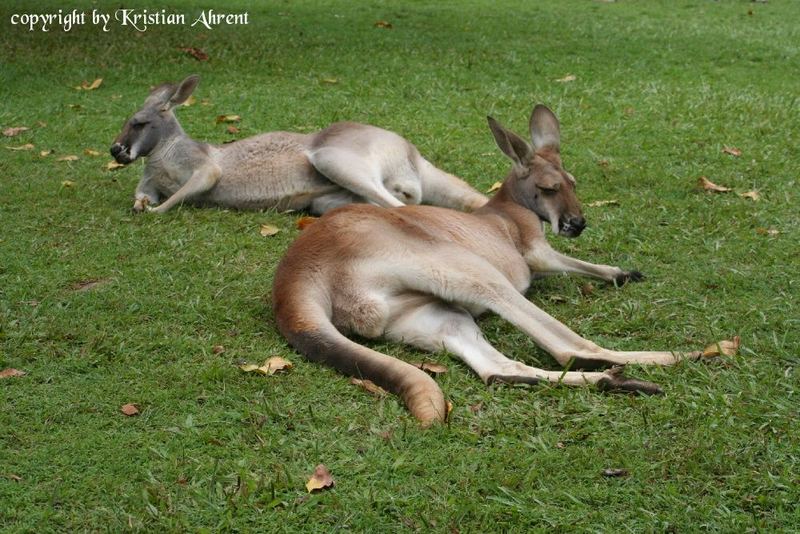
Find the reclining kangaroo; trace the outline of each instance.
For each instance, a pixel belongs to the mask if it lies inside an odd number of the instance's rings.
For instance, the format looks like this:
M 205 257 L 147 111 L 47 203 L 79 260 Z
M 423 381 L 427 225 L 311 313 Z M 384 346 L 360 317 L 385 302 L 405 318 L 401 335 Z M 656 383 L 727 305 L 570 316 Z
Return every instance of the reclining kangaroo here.
M 110 149 L 118 163 L 128 164 L 140 157 L 149 157 L 135 194 L 134 212 L 146 209 L 162 213 L 183 202 L 198 205 L 213 205 L 238 209 L 307 209 L 316 215 L 348 203 L 367 202 L 386 207 L 425 203 L 460 209 L 474 209 L 485 204 L 487 198 L 460 179 L 437 168 L 421 156 L 415 146 L 395 133 L 372 126 L 348 122 L 336 123 L 317 133 L 308 135 L 286 132 L 271 132 L 223 145 L 212 145 L 196 141 L 187 136 L 172 111 L 187 100 L 199 82 L 199 76 L 189 76 L 179 84 L 163 84 L 152 91 L 142 107 L 126 123 Z
M 642 278 L 638 271 L 625 271 L 617 267 L 587 263 L 558 253 L 548 245 L 541 221 L 549 221 L 556 233 L 575 238 L 586 225 L 575 192 L 575 179 L 561 167 L 559 122 L 550 110 L 538 104 L 529 119 L 533 146 L 489 117 L 489 124 L 500 149 L 513 161 L 513 168 L 490 202 L 470 214 L 426 205 L 386 209 L 357 204 L 331 212 L 302 232 L 278 266 L 273 287 L 273 303 L 279 329 L 293 347 L 312 360 L 329 364 L 344 373 L 366 378 L 399 395 L 414 416 L 425 425 L 443 420 L 447 412 L 443 394 L 432 378 L 418 368 L 354 342 L 344 335 L 351 333 L 367 338 L 384 337 L 430 351 L 447 350 L 471 367 L 484 382 L 535 383 L 542 381 L 575 386 L 594 384 L 602 389 L 660 393 L 658 385 L 625 377 L 617 369 L 590 372 L 542 370 L 507 358 L 486 341 L 473 318 L 488 308 L 526 333 L 562 365 L 581 370 L 632 363 L 670 365 L 685 357 L 699 358 L 699 353 L 623 352 L 604 349 L 574 332 L 523 297 L 533 273 L 574 272 L 618 284 Z

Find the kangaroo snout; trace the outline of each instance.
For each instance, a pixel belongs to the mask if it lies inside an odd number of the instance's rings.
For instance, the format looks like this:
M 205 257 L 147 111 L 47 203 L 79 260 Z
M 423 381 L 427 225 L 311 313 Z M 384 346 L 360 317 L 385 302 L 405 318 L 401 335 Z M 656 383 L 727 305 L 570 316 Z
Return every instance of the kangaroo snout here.
M 586 226 L 586 219 L 582 216 L 574 216 L 566 218 L 562 218 L 559 222 L 560 227 L 558 232 L 562 235 L 568 237 L 576 237 L 580 235 Z
M 131 162 L 132 160 L 130 156 L 128 147 L 118 143 L 114 143 L 110 149 L 110 153 L 118 163 L 127 164 Z

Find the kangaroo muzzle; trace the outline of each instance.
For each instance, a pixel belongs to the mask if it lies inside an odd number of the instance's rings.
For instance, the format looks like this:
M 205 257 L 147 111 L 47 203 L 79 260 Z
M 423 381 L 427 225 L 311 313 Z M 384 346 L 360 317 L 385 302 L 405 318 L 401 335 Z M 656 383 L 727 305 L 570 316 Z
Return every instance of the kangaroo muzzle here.
M 566 218 L 561 218 L 559 221 L 559 234 L 566 237 L 576 237 L 580 235 L 586 226 L 586 219 L 582 216 L 574 216 Z
M 130 148 L 126 146 L 119 143 L 115 143 L 110 147 L 110 152 L 112 156 L 117 162 L 123 164 L 127 164 L 133 161 L 130 152 Z

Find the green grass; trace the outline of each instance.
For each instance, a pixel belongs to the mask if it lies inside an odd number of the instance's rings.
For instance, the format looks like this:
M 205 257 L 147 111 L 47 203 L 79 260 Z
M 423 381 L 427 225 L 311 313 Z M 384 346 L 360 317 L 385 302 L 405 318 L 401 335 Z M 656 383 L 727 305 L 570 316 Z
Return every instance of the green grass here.
M 117 7 L 119 3 L 100 0 L 83 6 L 5 1 L 0 8 L 0 126 L 28 126 L 32 130 L 0 142 L 0 368 L 22 368 L 28 375 L 0 381 L 0 529 L 11 531 L 153 530 L 370 531 L 767 531 L 800 529 L 800 441 L 798 437 L 798 149 L 800 138 L 796 72 L 800 69 L 798 7 L 791 1 L 594 2 L 581 0 L 530 2 L 364 2 L 168 2 L 189 18 L 203 7 L 250 12 L 251 25 L 213 29 L 153 26 L 141 34 L 114 25 L 108 34 L 91 27 L 43 33 L 9 25 L 10 13 Z M 554 246 L 577 257 L 641 269 L 648 280 L 619 290 L 600 285 L 586 298 L 578 291 L 585 280 L 563 276 L 535 282 L 529 298 L 585 336 L 611 348 L 687 350 L 740 334 L 743 346 L 737 357 L 664 369 L 631 368 L 630 374 L 661 383 L 667 394 L 660 398 L 613 397 L 590 389 L 485 387 L 469 369 L 444 354 L 430 356 L 450 367 L 438 380 L 455 407 L 448 425 L 422 431 L 395 397 L 375 398 L 349 384 L 347 379 L 294 353 L 276 332 L 269 295 L 274 268 L 294 235 L 297 215 L 182 208 L 161 217 L 128 213 L 142 164 L 109 173 L 105 153 L 122 124 L 143 100 L 150 85 L 199 73 L 198 103 L 178 111 L 183 127 L 195 138 L 218 142 L 232 138 L 213 118 L 226 112 L 242 115 L 241 136 L 268 130 L 314 131 L 340 118 L 367 122 L 397 131 L 412 140 L 430 160 L 485 190 L 510 166 L 495 147 L 483 116 L 490 114 L 522 134 L 533 103 L 549 104 L 561 118 L 564 164 L 577 177 L 583 202 L 616 199 L 619 205 L 584 209 L 590 226 L 578 240 L 550 239 Z M 525 362 L 556 369 L 553 360 L 505 322 L 486 316 L 480 324 L 498 349 Z M 279 353 L 296 363 L 290 375 L 267 377 L 241 373 L 237 360 L 257 362 Z M 317 463 L 327 464 L 336 479 L 336 489 L 308 496 L 303 485 Z M 694 184 L 701 174 L 736 191 L 718 195 L 701 193 Z M 375 342 L 382 351 L 410 360 L 423 357 L 409 348 Z M 198 46 L 212 57 L 201 64 L 177 49 Z M 140 405 L 140 417 L 125 418 L 118 409 L 128 401 Z M 76 91 L 73 86 L 99 77 L 105 80 L 97 91 Z M 283 228 L 274 239 L 258 235 L 262 222 Z M 604 479 L 603 468 L 626 468 L 630 476 Z M 758 203 L 737 196 L 751 189 L 762 193 Z M 742 149 L 739 158 L 722 153 L 724 145 Z M 102 282 L 88 290 L 75 289 L 88 279 Z M 83 155 L 87 147 L 103 152 L 104 158 Z M 392 29 L 375 28 L 378 19 L 392 22 Z M 33 151 L 6 150 L 33 142 Z M 125 6 L 155 7 L 137 0 Z

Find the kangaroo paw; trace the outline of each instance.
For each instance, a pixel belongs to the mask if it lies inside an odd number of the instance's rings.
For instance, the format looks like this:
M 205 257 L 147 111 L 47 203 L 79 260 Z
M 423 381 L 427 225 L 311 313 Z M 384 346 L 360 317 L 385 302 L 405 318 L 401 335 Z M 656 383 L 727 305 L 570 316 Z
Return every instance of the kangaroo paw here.
M 649 395 L 662 395 L 663 391 L 657 384 L 624 376 L 622 367 L 617 367 L 605 372 L 606 376 L 597 382 L 597 387 L 601 390 L 616 393 L 627 393 Z
M 646 277 L 639 271 L 634 270 L 632 271 L 625 271 L 618 275 L 614 277 L 613 282 L 615 286 L 619 287 L 629 282 L 638 282 L 642 281 Z

